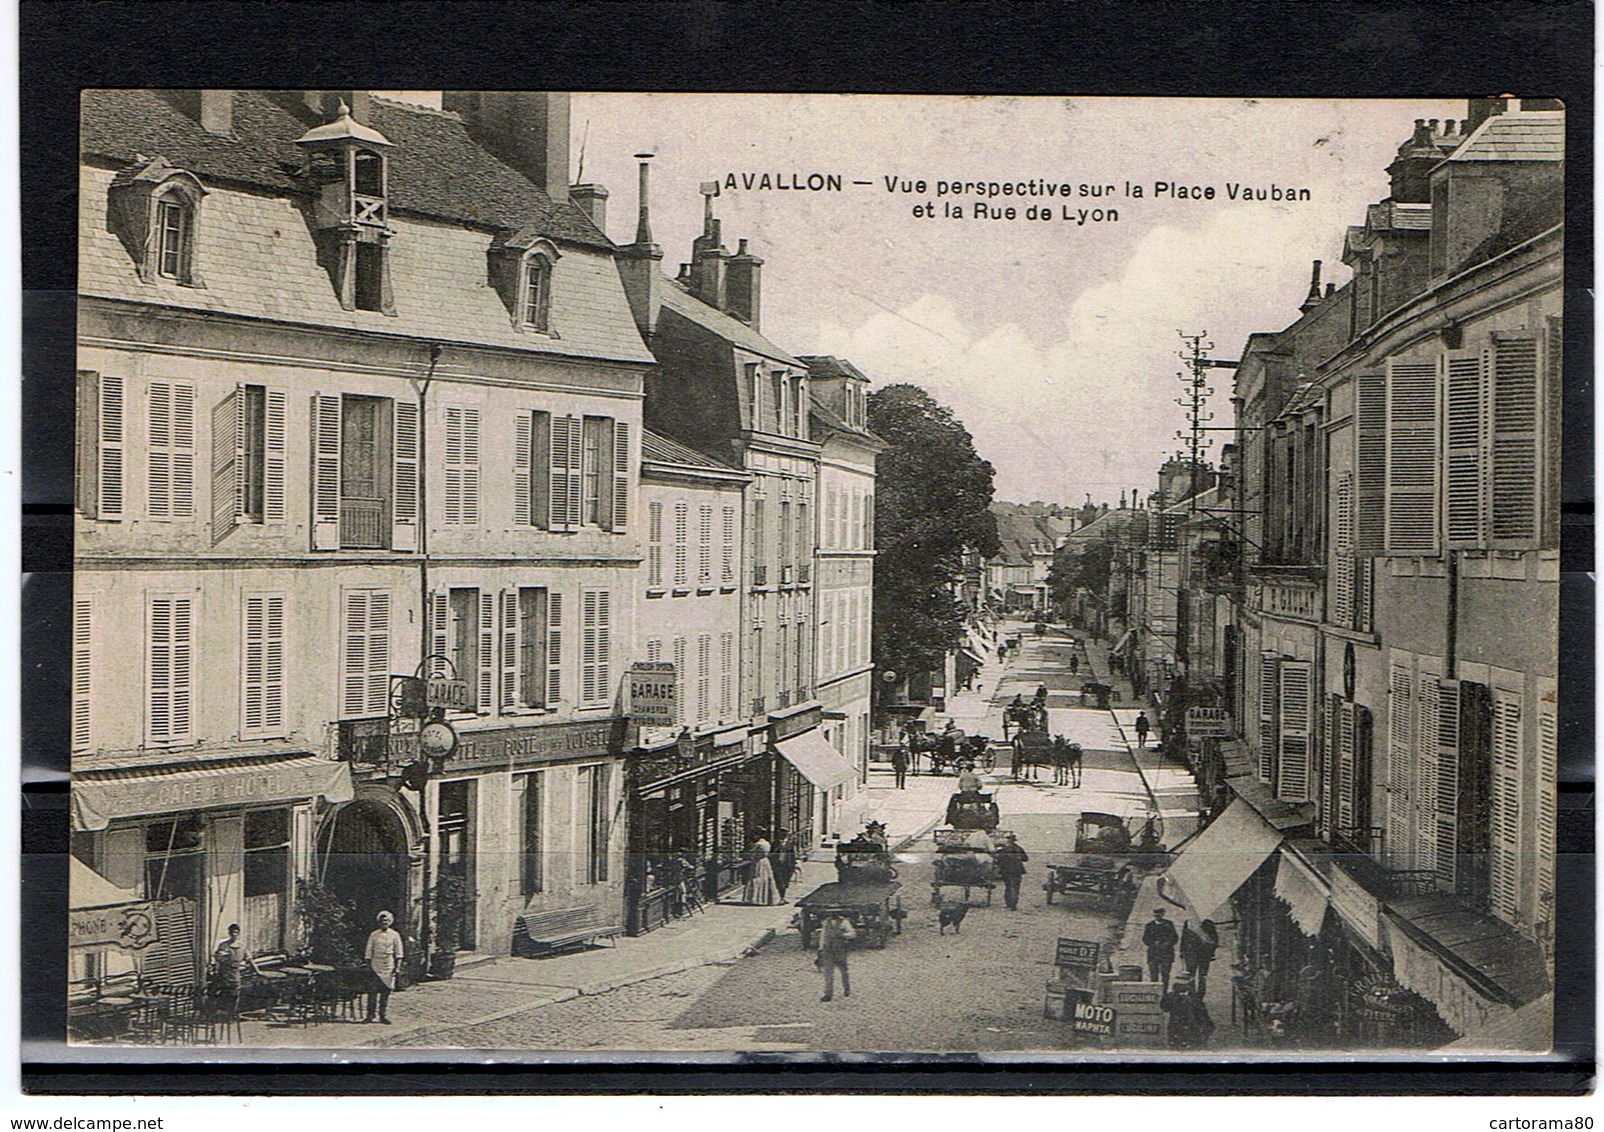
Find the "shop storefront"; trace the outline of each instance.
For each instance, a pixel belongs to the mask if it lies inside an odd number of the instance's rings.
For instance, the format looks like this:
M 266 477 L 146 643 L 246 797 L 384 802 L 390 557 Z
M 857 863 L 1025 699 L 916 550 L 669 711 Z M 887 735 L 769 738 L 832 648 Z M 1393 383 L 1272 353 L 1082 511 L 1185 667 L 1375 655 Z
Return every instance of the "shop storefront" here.
M 857 777 L 857 769 L 839 754 L 818 729 L 823 713 L 816 703 L 799 712 L 779 718 L 771 714 L 770 735 L 774 753 L 774 823 L 771 829 L 787 828 L 800 851 L 810 850 L 834 829 L 845 786 Z

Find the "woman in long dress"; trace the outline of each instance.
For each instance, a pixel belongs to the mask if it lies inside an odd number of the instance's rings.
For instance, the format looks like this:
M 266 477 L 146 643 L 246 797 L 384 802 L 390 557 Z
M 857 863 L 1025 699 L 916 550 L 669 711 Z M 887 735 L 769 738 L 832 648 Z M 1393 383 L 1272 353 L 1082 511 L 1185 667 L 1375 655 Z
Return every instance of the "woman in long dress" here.
M 761 833 L 752 845 L 749 855 L 748 877 L 743 892 L 743 903 L 750 905 L 776 905 L 783 902 L 775 882 L 771 860 L 771 844 Z

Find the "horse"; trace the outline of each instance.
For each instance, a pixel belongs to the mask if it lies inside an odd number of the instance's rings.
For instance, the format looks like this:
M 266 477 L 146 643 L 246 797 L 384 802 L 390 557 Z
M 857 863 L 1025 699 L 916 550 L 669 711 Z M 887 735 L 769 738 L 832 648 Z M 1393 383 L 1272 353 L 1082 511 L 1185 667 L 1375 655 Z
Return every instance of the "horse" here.
M 1081 785 L 1081 772 L 1083 751 L 1079 744 L 1066 742 L 1063 736 L 1054 736 L 1053 747 L 1053 761 L 1055 780 L 1055 785 L 1067 785 L 1077 788 Z

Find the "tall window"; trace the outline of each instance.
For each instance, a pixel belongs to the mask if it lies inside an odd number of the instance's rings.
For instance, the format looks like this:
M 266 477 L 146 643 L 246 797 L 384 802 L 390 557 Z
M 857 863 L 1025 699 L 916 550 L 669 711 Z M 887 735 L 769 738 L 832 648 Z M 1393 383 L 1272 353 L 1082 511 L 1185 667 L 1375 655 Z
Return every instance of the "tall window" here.
M 549 322 L 552 266 L 550 261 L 545 255 L 531 254 L 523 260 L 523 284 L 521 290 L 520 322 L 528 328 L 544 332 L 549 329 Z
M 186 201 L 169 197 L 159 201 L 157 205 L 157 273 L 163 277 L 186 283 L 189 279 L 192 250 L 193 210 Z
M 468 681 L 472 687 L 483 661 L 489 658 L 481 656 L 480 625 L 481 594 L 477 588 L 455 588 L 447 591 L 448 617 L 445 654 L 451 658 L 458 678 Z
M 736 581 L 736 539 L 737 517 L 735 505 L 726 505 L 723 509 L 723 527 L 721 583 L 726 586 L 733 586 Z
M 194 425 L 195 389 L 191 384 L 154 381 L 148 387 L 148 513 L 153 518 L 188 518 L 194 514 L 194 483 L 195 447 Z
M 314 549 L 417 549 L 419 423 L 418 404 L 409 400 L 315 394 L 312 406 Z
M 534 411 L 516 417 L 513 506 L 515 524 L 569 532 L 588 525 L 618 533 L 627 530 L 629 506 L 630 422 L 595 416 L 577 417 Z
M 521 831 L 521 892 L 525 897 L 541 893 L 544 887 L 544 772 L 535 772 L 520 776 L 519 782 L 522 788 Z
M 712 504 L 703 504 L 699 506 L 698 541 L 698 586 L 709 587 L 713 585 L 713 564 L 714 542 L 713 520 L 714 510 Z
M 587 866 L 585 882 L 592 885 L 604 883 L 609 879 L 609 847 L 611 835 L 610 767 L 600 764 L 580 768 L 582 798 L 585 809 L 587 836 Z
M 734 633 L 721 633 L 720 646 L 720 679 L 719 712 L 721 718 L 727 720 L 734 715 Z
M 760 586 L 768 584 L 767 570 L 766 523 L 766 499 L 757 496 L 752 503 L 752 522 L 750 536 L 753 564 L 752 584 Z
M 553 626 L 550 615 L 554 597 L 544 587 L 521 587 L 501 594 L 501 703 L 504 710 L 539 709 L 554 706 L 552 677 L 561 651 L 552 647 Z
M 480 412 L 478 408 L 448 405 L 445 409 L 445 491 L 444 522 L 449 525 L 479 525 L 480 445 Z
M 688 572 L 689 508 L 686 502 L 675 503 L 674 516 L 674 587 L 683 588 L 688 585 Z
M 390 661 L 391 593 L 386 589 L 351 589 L 344 592 L 341 692 L 341 713 L 347 717 L 378 716 L 388 714 Z
M 703 633 L 698 636 L 697 645 L 697 677 L 696 690 L 697 718 L 698 722 L 706 721 L 713 715 L 710 694 L 711 664 L 712 658 L 712 635 Z
M 247 812 L 244 818 L 244 869 L 243 884 L 244 910 L 243 935 L 248 948 L 257 955 L 285 950 L 285 930 L 291 881 L 291 822 L 288 808 Z
M 277 593 L 247 593 L 242 596 L 243 611 L 241 691 L 241 737 L 269 737 L 283 734 L 285 729 L 284 701 L 285 697 L 285 596 Z
M 582 596 L 581 701 L 588 706 L 605 706 L 611 702 L 612 684 L 610 672 L 610 646 L 611 642 L 610 591 L 600 590 L 585 590 Z
M 145 737 L 147 744 L 158 746 L 187 743 L 191 737 L 194 663 L 193 651 L 193 596 L 189 594 L 155 593 L 147 595 L 146 622 L 146 718 Z
M 647 585 L 654 588 L 663 586 L 663 503 L 654 501 L 648 507 L 648 576 Z

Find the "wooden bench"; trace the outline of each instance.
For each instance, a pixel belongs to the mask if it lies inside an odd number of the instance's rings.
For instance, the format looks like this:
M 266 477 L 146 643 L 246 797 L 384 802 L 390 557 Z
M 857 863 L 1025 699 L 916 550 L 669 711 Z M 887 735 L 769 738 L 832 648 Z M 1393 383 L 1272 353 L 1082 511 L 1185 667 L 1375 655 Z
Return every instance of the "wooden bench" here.
M 542 957 L 576 947 L 590 945 L 603 938 L 616 945 L 616 937 L 624 931 L 621 925 L 605 923 L 596 905 L 518 915 L 513 942 L 513 954 L 525 957 Z

